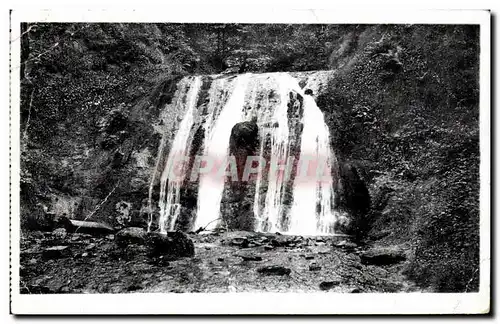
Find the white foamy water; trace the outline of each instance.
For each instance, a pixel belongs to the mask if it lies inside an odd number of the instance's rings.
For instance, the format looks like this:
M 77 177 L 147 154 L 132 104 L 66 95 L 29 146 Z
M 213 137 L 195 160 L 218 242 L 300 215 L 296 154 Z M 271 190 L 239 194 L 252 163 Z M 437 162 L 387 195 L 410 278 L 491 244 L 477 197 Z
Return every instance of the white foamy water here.
M 205 146 L 204 155 L 217 163 L 225 163 L 228 157 L 229 151 L 229 142 L 231 131 L 234 125 L 245 120 L 243 109 L 245 96 L 245 92 L 250 74 L 243 74 L 236 78 L 233 92 L 209 131 L 205 139 Z M 195 224 L 196 229 L 202 227 L 208 230 L 215 228 L 218 225 L 220 216 L 220 204 L 224 188 L 224 184 L 225 178 L 214 172 L 200 174 L 200 179 L 198 191 L 198 203 L 197 214 Z
M 317 105 L 313 97 L 309 95 L 304 95 L 304 111 L 302 120 L 303 130 L 301 137 L 300 156 L 300 170 L 294 182 L 293 193 L 294 198 L 290 214 L 290 224 L 289 233 L 305 235 L 334 234 L 333 228 L 336 218 L 336 212 L 331 208 L 334 196 L 331 168 L 333 156 L 329 143 L 329 130 L 325 123 L 323 114 Z M 309 160 L 309 169 L 304 167 Z
M 201 84 L 201 77 L 195 77 L 191 84 L 188 92 L 186 96 L 186 112 L 180 123 L 176 134 L 171 146 L 166 165 L 161 177 L 160 188 L 160 200 L 159 204 L 160 210 L 160 215 L 159 222 L 160 232 L 165 232 L 174 228 L 177 219 L 180 213 L 180 189 L 185 176 L 185 165 L 182 160 L 187 157 L 189 153 L 189 148 L 188 141 L 190 133 L 194 120 L 194 113 Z
M 273 232 L 278 231 L 283 231 L 282 227 L 284 214 L 283 213 L 284 208 L 283 201 L 286 182 L 289 181 L 291 175 L 287 173 L 287 163 L 289 159 L 289 147 L 290 133 L 288 123 L 288 109 L 289 95 L 291 91 L 299 93 L 300 89 L 297 80 L 285 73 L 275 75 L 276 82 L 279 92 L 280 103 L 275 109 L 271 119 L 271 127 L 267 129 L 271 140 L 271 153 L 270 170 L 268 178 L 268 185 L 266 194 L 265 203 L 262 213 L 258 218 L 263 220 L 257 223 L 256 230 Z M 258 194 L 261 182 L 257 186 L 256 192 Z M 258 203 L 258 200 L 253 204 Z

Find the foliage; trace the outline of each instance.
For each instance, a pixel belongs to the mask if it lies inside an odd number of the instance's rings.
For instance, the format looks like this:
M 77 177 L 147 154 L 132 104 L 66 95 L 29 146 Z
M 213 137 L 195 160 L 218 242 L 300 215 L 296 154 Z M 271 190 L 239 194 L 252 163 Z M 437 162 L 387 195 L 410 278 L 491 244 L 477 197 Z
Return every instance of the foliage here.
M 413 241 L 416 247 L 415 258 L 407 272 L 422 285 L 429 285 L 441 291 L 460 291 L 477 289 L 478 281 L 477 271 L 479 260 L 479 180 L 478 66 L 478 28 L 474 26 L 399 26 L 382 28 L 383 36 L 380 41 L 367 43 L 363 50 L 359 49 L 352 65 L 340 70 L 326 92 L 318 101 L 329 117 L 334 136 L 333 143 L 342 159 L 353 161 L 366 169 L 367 179 L 372 185 L 385 179 L 385 185 L 374 188 L 371 193 L 379 196 L 384 186 L 392 188 L 387 206 L 382 206 L 380 210 L 372 210 L 371 225 L 374 231 L 390 230 L 393 234 L 389 239 L 399 243 Z

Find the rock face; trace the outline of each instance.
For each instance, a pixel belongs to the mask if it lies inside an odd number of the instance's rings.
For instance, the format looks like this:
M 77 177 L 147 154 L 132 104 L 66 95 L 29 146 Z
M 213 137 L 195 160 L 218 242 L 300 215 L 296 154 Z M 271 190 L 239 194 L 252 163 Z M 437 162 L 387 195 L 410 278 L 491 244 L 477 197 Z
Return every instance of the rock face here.
M 389 265 L 401 262 L 407 259 L 404 250 L 398 248 L 390 247 L 384 247 L 382 248 L 373 248 L 361 254 L 360 257 L 363 264 L 384 265 Z
M 360 176 L 358 170 L 354 165 L 347 163 L 339 163 L 339 169 L 340 185 L 338 199 L 338 204 L 341 209 L 346 211 L 349 216 L 349 220 L 344 222 L 338 222 L 336 226 L 336 232 L 354 235 L 359 238 L 362 238 L 365 234 L 367 226 L 367 215 L 370 208 L 370 195 L 367 186 Z
M 255 121 L 248 121 L 244 122 L 238 123 L 232 128 L 231 134 L 230 141 L 230 146 L 234 151 L 243 150 L 250 152 L 254 151 L 258 143 L 259 137 L 258 126 Z
M 166 234 L 156 232 L 152 233 L 148 233 L 146 241 L 152 255 L 156 256 L 160 255 L 173 258 L 182 257 L 191 257 L 195 255 L 194 244 L 193 242 L 185 233 L 178 231 L 174 232 L 169 232 Z
M 230 155 L 234 156 L 236 160 L 237 172 L 239 181 L 236 182 L 230 181 L 226 183 L 221 204 L 221 215 L 230 229 L 249 230 L 254 230 L 253 217 L 253 199 L 255 191 L 255 184 L 251 181 L 242 181 L 245 164 L 248 156 L 256 155 L 259 142 L 259 131 L 258 126 L 255 121 L 248 121 L 237 123 L 232 129 L 230 137 L 230 143 L 229 147 Z

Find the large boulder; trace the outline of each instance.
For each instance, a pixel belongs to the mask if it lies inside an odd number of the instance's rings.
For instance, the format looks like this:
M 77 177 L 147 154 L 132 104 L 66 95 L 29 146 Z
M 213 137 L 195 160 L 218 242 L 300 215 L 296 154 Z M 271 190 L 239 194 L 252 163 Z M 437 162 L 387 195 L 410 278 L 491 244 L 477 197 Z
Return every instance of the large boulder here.
M 116 243 L 119 245 L 138 244 L 144 244 L 146 240 L 146 232 L 143 228 L 135 227 L 129 227 L 121 230 L 117 233 L 116 233 L 115 237 Z
M 230 140 L 230 145 L 234 148 L 244 148 L 249 150 L 253 150 L 257 147 L 258 143 L 258 138 L 259 134 L 258 130 L 258 126 L 255 121 L 245 121 L 237 124 L 233 126 L 231 133 Z
M 221 215 L 226 225 L 231 229 L 246 230 L 250 230 L 254 229 L 253 201 L 255 196 L 255 181 L 250 180 L 243 181 L 244 170 L 248 157 L 257 155 L 259 144 L 259 129 L 256 120 L 239 123 L 234 125 L 231 132 L 229 149 L 230 155 L 235 157 L 237 171 L 238 181 L 226 181 L 221 202 Z
M 195 252 L 194 245 L 193 241 L 184 233 L 180 231 L 163 233 L 156 232 L 152 232 L 147 235 L 146 241 L 152 256 L 164 256 L 170 258 L 186 257 L 190 257 L 194 256 Z

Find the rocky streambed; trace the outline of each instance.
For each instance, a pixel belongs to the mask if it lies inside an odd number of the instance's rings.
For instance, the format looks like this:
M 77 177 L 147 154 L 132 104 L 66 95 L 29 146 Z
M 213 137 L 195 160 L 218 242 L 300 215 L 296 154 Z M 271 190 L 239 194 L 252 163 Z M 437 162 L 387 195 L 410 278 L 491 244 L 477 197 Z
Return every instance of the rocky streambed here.
M 316 291 L 354 293 L 387 292 L 412 292 L 420 289 L 402 275 L 407 252 L 397 247 L 358 246 L 345 236 L 310 237 L 237 231 L 233 232 L 191 233 L 172 232 L 167 235 L 148 234 L 139 228 L 129 228 L 116 233 L 72 233 L 61 228 L 51 232 L 34 232 L 24 233 L 21 240 L 20 281 L 21 293 L 31 294 L 44 293 L 105 293 L 150 292 L 312 292 Z

